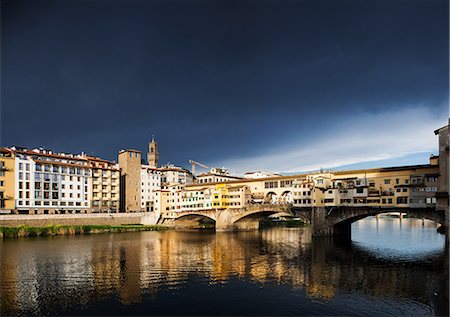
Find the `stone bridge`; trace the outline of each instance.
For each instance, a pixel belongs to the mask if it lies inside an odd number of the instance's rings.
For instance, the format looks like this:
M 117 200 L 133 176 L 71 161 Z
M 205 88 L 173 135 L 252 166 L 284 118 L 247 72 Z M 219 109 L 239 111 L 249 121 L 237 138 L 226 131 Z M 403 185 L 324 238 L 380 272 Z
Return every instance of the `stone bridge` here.
M 172 226 L 176 228 L 187 228 L 197 225 L 200 221 L 204 220 L 215 223 L 216 231 L 247 230 L 254 229 L 258 229 L 260 221 L 269 216 L 272 215 L 281 213 L 292 217 L 290 205 L 259 204 L 257 205 L 252 205 L 242 208 L 217 209 L 203 210 L 190 210 L 177 213 L 177 218 L 171 220 L 165 219 L 161 224 Z
M 371 207 L 312 207 L 311 214 L 312 233 L 317 236 L 332 235 L 345 235 L 350 236 L 351 230 L 351 223 L 370 216 L 373 216 L 384 213 L 397 212 L 406 213 L 409 217 L 428 219 L 433 221 L 442 225 L 442 229 L 447 229 L 446 225 L 449 219 L 445 219 L 445 215 L 444 211 L 437 210 L 434 208 L 393 208 Z

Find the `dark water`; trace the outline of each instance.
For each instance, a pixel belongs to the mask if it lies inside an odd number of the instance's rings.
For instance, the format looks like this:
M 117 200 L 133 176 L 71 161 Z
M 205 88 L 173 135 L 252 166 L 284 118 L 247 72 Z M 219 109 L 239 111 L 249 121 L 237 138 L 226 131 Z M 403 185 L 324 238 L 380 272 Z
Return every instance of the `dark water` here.
M 0 315 L 259 315 L 433 315 L 435 311 L 433 304 L 433 292 L 445 269 L 445 236 L 437 233 L 434 223 L 407 219 L 386 219 L 377 221 L 374 217 L 353 224 L 352 242 L 329 239 L 311 239 L 309 228 L 274 228 L 252 232 L 227 233 L 199 232 L 152 232 L 9 239 L 0 242 Z

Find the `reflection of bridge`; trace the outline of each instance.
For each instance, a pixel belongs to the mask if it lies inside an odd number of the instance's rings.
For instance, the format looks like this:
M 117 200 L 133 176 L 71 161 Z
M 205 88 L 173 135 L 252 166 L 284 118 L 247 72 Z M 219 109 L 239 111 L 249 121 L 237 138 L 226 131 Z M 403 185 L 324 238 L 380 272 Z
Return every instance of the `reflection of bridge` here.
M 291 215 L 290 210 L 290 205 L 257 204 L 259 205 L 250 205 L 244 208 L 216 209 L 185 211 L 177 213 L 177 218 L 170 220 L 171 223 L 166 220 L 163 220 L 162 224 L 177 227 L 190 227 L 197 224 L 201 221 L 204 220 L 215 223 L 216 231 L 228 231 L 237 229 L 241 230 L 258 229 L 259 222 L 268 216 L 280 213 L 284 213 L 286 215 Z
M 315 207 L 303 210 L 293 209 L 291 205 L 287 204 L 255 204 L 243 208 L 223 209 L 195 210 L 190 210 L 177 213 L 177 218 L 173 219 L 163 219 L 162 224 L 180 228 L 186 228 L 197 226 L 201 221 L 214 222 L 217 231 L 243 230 L 258 229 L 259 222 L 265 218 L 271 215 L 282 213 L 282 215 L 295 215 L 305 219 L 311 220 L 312 230 L 313 235 L 350 235 L 351 223 L 369 216 L 373 216 L 384 213 L 393 212 L 398 212 L 407 213 L 409 217 L 428 219 L 445 226 L 446 223 L 444 211 L 438 211 L 434 208 L 392 208 L 370 207 Z
M 406 213 L 409 217 L 427 219 L 431 220 L 444 226 L 446 225 L 444 210 L 438 211 L 434 208 L 392 208 L 370 207 L 316 207 L 312 209 L 311 219 L 313 235 L 350 235 L 351 223 L 370 216 L 374 216 L 382 213 L 399 212 Z

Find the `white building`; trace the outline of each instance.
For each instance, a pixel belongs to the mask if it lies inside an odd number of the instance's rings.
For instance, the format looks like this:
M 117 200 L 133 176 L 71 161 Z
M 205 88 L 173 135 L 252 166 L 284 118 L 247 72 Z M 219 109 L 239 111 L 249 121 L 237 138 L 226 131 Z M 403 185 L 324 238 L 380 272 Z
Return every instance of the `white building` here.
M 211 168 L 211 170 L 210 171 L 196 176 L 196 183 L 200 184 L 217 183 L 221 183 L 230 181 L 234 181 L 242 179 L 241 177 L 234 176 L 229 173 L 229 171 L 224 168 Z
M 63 154 L 65 153 L 55 154 L 51 151 L 40 149 L 29 150 L 23 149 L 18 149 L 12 148 L 16 153 L 15 166 L 16 171 L 15 176 L 15 206 L 19 213 L 41 214 L 56 213 L 77 213 L 88 212 L 91 207 L 91 177 L 92 173 L 90 168 L 88 159 L 81 155 Z
M 166 165 L 165 165 L 160 168 L 161 174 L 161 183 L 164 184 L 192 184 L 193 182 L 193 176 L 191 172 L 179 166 L 177 166 L 172 164 L 168 164 Z
M 280 176 L 280 175 L 273 172 L 257 171 L 253 171 L 255 172 L 247 172 L 244 174 L 244 178 L 249 179 L 254 179 L 265 178 L 269 177 Z
M 151 211 L 160 214 L 161 210 L 161 195 L 160 191 L 161 187 L 161 173 L 160 169 L 146 165 L 141 165 L 141 204 L 142 210 L 147 212 Z

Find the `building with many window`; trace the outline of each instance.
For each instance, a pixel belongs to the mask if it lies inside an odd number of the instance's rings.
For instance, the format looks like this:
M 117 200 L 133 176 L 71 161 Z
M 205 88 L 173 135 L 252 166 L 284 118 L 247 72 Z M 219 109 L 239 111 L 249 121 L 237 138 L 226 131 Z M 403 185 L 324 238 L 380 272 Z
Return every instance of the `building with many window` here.
M 90 156 L 87 156 L 88 161 L 92 171 L 92 195 L 91 202 L 92 212 L 119 212 L 120 184 L 120 171 L 119 166 L 117 163 Z

